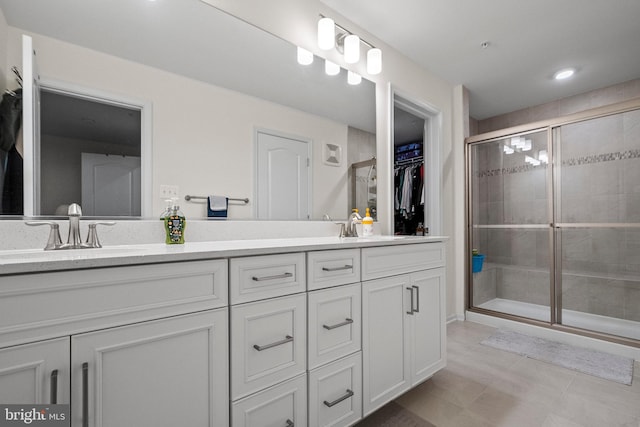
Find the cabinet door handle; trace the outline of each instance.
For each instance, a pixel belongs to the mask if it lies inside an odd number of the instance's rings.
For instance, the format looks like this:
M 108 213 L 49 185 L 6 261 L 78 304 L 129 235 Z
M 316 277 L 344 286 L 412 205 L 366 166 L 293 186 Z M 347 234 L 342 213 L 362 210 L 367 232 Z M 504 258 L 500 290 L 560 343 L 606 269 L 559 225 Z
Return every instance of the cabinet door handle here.
M 346 317 L 345 321 L 334 325 L 328 326 L 330 325 L 323 325 L 323 328 L 330 330 L 353 323 L 354 322 L 353 319 L 347 318 Z
M 351 265 L 345 265 L 342 267 L 323 267 L 322 270 L 325 271 L 329 272 L 345 270 L 353 269 L 353 266 Z
M 282 340 L 272 343 L 261 346 L 257 344 L 253 346 L 257 351 L 261 351 L 281 345 L 294 341 L 292 336 L 286 335 L 286 338 Z
M 286 273 L 278 275 L 260 277 L 254 276 L 252 278 L 253 281 L 262 281 L 287 278 L 293 277 L 293 273 L 287 272 Z
M 411 309 L 416 313 L 419 313 L 420 304 L 419 293 L 419 287 L 414 285 L 412 286 L 416 291 L 416 306 L 415 310 Z
M 58 370 L 56 369 L 51 372 L 50 397 L 51 403 L 52 404 L 57 404 L 57 400 L 58 378 Z
M 354 392 L 351 390 L 347 389 L 345 394 L 342 396 L 331 402 L 327 402 L 326 399 L 323 403 L 328 407 L 332 407 L 337 404 L 353 396 Z
M 88 379 L 89 375 L 89 366 L 87 362 L 82 364 L 82 406 L 83 404 L 82 413 L 82 427 L 89 427 L 89 395 L 88 397 L 89 389 Z
M 412 311 L 407 311 L 406 314 L 413 315 L 414 313 L 414 296 L 413 289 L 414 288 L 410 287 L 405 288 L 410 291 L 410 310 Z
M 294 422 L 289 419 L 286 420 L 286 426 L 284 427 L 294 427 Z

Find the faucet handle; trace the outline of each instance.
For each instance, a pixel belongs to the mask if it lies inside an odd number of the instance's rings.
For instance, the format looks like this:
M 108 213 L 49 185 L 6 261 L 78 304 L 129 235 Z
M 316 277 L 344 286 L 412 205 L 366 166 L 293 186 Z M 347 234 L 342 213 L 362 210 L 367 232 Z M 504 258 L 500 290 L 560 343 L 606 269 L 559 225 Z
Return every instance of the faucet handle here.
M 101 248 L 102 246 L 99 240 L 97 232 L 97 225 L 104 225 L 111 226 L 115 225 L 115 222 L 112 221 L 108 222 L 93 222 L 88 224 L 88 233 L 86 242 L 82 247 L 93 248 Z
M 47 244 L 43 250 L 53 250 L 59 248 L 62 244 L 61 238 L 59 230 L 59 224 L 55 222 L 45 221 L 28 221 L 24 224 L 31 226 L 36 226 L 47 225 L 51 226 Z
M 340 226 L 339 236 L 337 237 L 341 238 L 346 237 L 346 228 L 344 223 L 337 223 L 335 224 Z

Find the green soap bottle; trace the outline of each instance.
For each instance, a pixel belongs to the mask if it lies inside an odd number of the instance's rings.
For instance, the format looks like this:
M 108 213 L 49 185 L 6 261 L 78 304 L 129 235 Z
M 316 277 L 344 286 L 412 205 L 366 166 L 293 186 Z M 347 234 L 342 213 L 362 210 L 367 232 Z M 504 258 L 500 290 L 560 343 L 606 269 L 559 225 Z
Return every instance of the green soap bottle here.
M 175 205 L 171 209 L 171 213 L 164 218 L 164 222 L 166 233 L 166 244 L 184 244 L 184 233 L 186 225 L 186 220 L 184 214 L 179 210 L 179 206 Z

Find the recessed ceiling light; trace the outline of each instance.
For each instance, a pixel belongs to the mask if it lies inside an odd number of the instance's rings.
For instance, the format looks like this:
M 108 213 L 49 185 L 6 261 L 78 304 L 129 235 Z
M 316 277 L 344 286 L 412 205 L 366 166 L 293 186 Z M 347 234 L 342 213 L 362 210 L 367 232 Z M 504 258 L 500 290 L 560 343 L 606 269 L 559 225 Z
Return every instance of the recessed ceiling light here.
M 569 78 L 574 75 L 575 71 L 575 69 L 571 68 L 566 68 L 568 69 L 564 69 L 560 70 L 554 74 L 554 79 L 559 80 L 563 80 Z

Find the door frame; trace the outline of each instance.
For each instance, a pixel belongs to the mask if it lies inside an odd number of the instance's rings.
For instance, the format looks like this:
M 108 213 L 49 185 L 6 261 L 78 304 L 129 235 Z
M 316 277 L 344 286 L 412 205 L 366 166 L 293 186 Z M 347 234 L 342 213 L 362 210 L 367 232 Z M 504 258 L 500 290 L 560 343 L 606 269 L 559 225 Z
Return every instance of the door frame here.
M 442 134 L 443 115 L 441 110 L 424 101 L 418 100 L 411 95 L 390 85 L 390 100 L 389 104 L 390 124 L 389 128 L 390 152 L 389 158 L 390 166 L 390 171 L 394 169 L 394 158 L 393 154 L 394 144 L 394 130 L 395 124 L 394 107 L 398 106 L 425 121 L 425 128 L 423 134 L 423 148 L 424 164 L 426 169 L 424 178 L 427 183 L 424 187 L 425 195 L 425 202 L 424 213 L 425 227 L 429 228 L 429 235 L 433 236 L 442 235 L 442 228 L 443 206 L 441 194 L 442 170 L 442 152 L 441 148 L 443 143 Z M 390 173 L 389 194 L 393 195 L 393 172 Z M 394 231 L 392 203 L 390 214 L 390 230 Z
M 125 108 L 140 110 L 141 128 L 140 142 L 141 146 L 140 154 L 141 160 L 141 217 L 146 218 L 152 216 L 152 142 L 153 127 L 152 120 L 152 102 L 138 99 L 93 88 L 86 87 L 72 83 L 41 77 L 39 88 L 46 91 L 77 98 Z
M 313 200 L 313 163 L 313 139 L 303 137 L 296 135 L 261 127 L 254 127 L 253 146 L 253 199 L 255 202 L 253 205 L 253 218 L 258 219 L 258 140 L 259 134 L 266 134 L 277 137 L 296 140 L 307 144 L 307 156 L 309 163 L 307 169 L 307 184 L 308 203 L 307 201 L 308 216 L 307 220 L 310 220 L 312 216 Z

